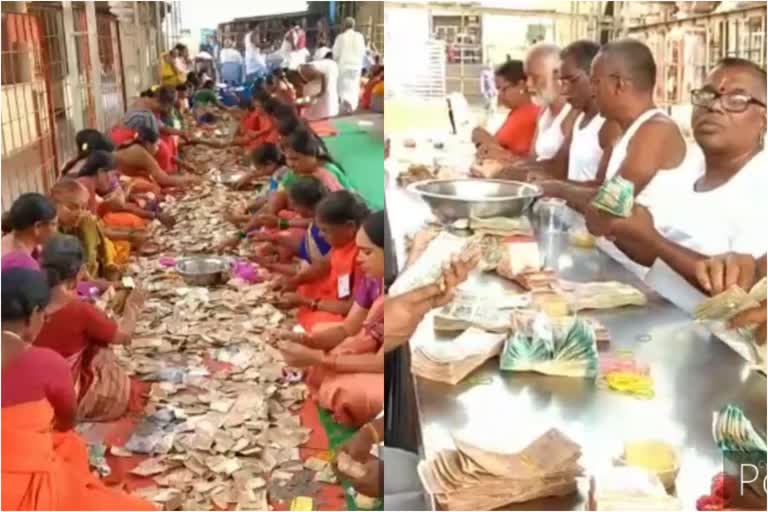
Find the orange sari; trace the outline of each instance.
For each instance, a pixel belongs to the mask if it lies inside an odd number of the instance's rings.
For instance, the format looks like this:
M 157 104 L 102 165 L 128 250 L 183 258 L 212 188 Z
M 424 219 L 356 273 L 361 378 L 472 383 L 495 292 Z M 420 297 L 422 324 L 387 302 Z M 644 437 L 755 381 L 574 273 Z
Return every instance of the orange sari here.
M 307 373 L 306 382 L 312 394 L 317 400 L 320 406 L 332 412 L 335 422 L 352 427 L 359 427 L 372 419 L 382 411 L 384 400 L 384 371 L 377 373 L 337 373 L 321 367 L 311 367 Z M 371 354 L 376 353 L 381 347 L 381 340 L 376 340 L 368 328 L 364 327 L 357 334 L 348 338 L 329 352 L 334 355 Z M 366 318 L 366 324 L 383 321 L 383 311 L 384 295 L 375 301 Z
M 317 281 L 304 284 L 298 287 L 298 293 L 302 296 L 312 300 L 337 300 L 351 298 L 353 294 L 354 274 L 356 270 L 356 260 L 358 249 L 357 244 L 353 241 L 343 248 L 332 248 L 329 254 L 330 262 L 330 270 L 328 275 Z M 298 311 L 298 323 L 307 331 L 311 331 L 315 325 L 320 323 L 337 322 L 342 322 L 345 316 L 321 311 L 314 311 L 306 307 L 300 307 Z M 339 283 L 344 279 L 347 283 L 347 297 L 339 297 Z
M 106 487 L 101 481 L 90 473 L 86 445 L 75 432 L 53 432 L 51 425 L 55 414 L 48 401 L 42 400 L 2 408 L 2 510 L 157 510 L 154 506 L 145 500 L 131 496 L 119 490 Z

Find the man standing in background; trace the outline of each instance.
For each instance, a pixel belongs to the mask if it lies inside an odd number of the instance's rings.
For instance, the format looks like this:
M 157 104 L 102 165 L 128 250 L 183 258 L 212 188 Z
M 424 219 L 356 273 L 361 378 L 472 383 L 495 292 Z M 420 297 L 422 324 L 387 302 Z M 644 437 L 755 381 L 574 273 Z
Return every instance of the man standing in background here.
M 342 112 L 347 113 L 357 111 L 360 94 L 360 88 L 362 67 L 361 67 L 366 51 L 365 41 L 363 35 L 355 30 L 355 19 L 350 17 L 344 20 L 344 32 L 338 35 L 334 43 L 333 52 L 334 58 L 338 64 L 339 72 L 338 90 Z
M 257 26 L 254 22 L 250 27 L 250 31 L 246 35 L 244 39 L 245 57 L 245 79 L 247 83 L 255 80 L 259 77 L 266 74 L 266 60 L 259 47 L 257 31 Z

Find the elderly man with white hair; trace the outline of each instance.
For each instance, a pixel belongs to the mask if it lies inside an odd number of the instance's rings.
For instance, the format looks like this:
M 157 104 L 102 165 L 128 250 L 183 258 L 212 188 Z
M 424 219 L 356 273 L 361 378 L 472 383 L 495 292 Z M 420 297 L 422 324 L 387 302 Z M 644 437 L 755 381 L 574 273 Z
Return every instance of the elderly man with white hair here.
M 531 157 L 539 161 L 552 159 L 557 153 L 571 129 L 578 112 L 573 111 L 566 98 L 561 95 L 559 82 L 560 60 L 560 48 L 556 45 L 541 43 L 530 48 L 525 60 L 526 85 L 533 102 L 543 109 L 539 117 Z
M 346 18 L 344 22 L 345 31 L 337 36 L 333 48 L 333 56 L 339 67 L 339 75 L 338 90 L 342 111 L 346 113 L 357 110 L 360 94 L 360 86 L 363 60 L 366 52 L 365 41 L 363 35 L 355 30 L 355 18 Z

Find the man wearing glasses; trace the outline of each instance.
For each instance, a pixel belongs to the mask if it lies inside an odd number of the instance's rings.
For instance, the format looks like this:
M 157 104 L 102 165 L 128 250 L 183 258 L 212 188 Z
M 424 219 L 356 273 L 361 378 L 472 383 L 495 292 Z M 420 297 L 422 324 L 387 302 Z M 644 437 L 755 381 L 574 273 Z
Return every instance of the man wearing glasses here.
M 629 219 L 610 219 L 604 232 L 615 239 L 618 246 L 637 263 L 648 267 L 660 258 L 690 282 L 708 292 L 716 292 L 720 289 L 708 290 L 697 274 L 697 268 L 706 257 L 726 253 L 734 253 L 757 259 L 765 256 L 765 219 L 768 215 L 768 204 L 763 196 L 768 186 L 768 160 L 764 147 L 766 127 L 766 71 L 750 61 L 734 58 L 725 58 L 711 71 L 701 88 L 691 91 L 693 136 L 703 153 L 703 159 L 691 161 L 693 181 L 687 185 L 667 190 L 667 200 L 644 206 L 637 205 Z

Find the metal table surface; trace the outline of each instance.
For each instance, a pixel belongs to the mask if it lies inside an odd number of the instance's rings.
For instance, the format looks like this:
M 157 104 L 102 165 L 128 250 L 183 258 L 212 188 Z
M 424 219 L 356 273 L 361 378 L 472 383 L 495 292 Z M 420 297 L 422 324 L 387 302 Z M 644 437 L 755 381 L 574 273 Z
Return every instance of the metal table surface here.
M 622 451 L 625 439 L 661 439 L 679 448 L 681 465 L 676 491 L 685 510 L 695 510 L 695 499 L 709 492 L 710 479 L 722 469 L 721 455 L 712 438 L 712 413 L 730 402 L 742 408 L 758 430 L 766 431 L 766 378 L 750 369 L 749 364 L 717 338 L 691 320 L 689 316 L 647 288 L 639 279 L 597 249 L 578 249 L 569 245 L 565 234 L 555 234 L 539 240 L 541 250 L 562 278 L 580 282 L 614 280 L 635 284 L 649 295 L 649 305 L 586 314 L 603 322 L 611 336 L 610 351 L 631 350 L 637 359 L 650 365 L 656 396 L 648 401 L 604 390 L 596 381 L 500 371 L 495 357 L 471 375 L 488 383 L 473 385 L 465 381 L 455 386 L 415 378 L 415 386 L 424 453 L 428 459 L 440 450 L 453 447 L 453 434 L 482 447 L 515 452 L 549 427 L 556 427 L 582 446 L 584 467 L 589 474 L 609 465 Z M 404 237 L 429 218 L 430 212 L 418 198 L 394 186 L 391 179 L 387 187 L 387 205 L 399 262 L 404 262 Z M 587 482 L 581 482 L 579 495 L 566 498 L 537 500 L 511 507 L 515 510 L 583 509 Z M 470 290 L 482 290 L 483 294 L 500 293 L 514 286 L 495 275 L 472 275 L 464 286 Z M 411 346 L 444 340 L 434 334 L 431 314 L 423 321 L 411 339 Z

